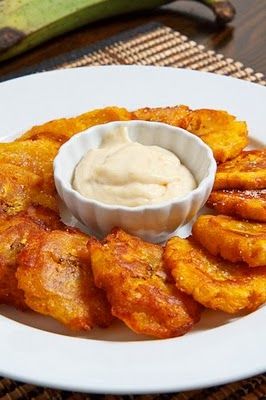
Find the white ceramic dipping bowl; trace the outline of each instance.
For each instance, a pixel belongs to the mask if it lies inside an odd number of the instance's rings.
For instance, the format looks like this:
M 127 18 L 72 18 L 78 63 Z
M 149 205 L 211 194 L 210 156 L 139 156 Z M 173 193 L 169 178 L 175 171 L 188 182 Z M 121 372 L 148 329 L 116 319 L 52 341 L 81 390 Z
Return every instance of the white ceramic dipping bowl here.
M 198 137 L 180 128 L 171 126 L 161 123 L 141 121 L 121 121 L 95 126 L 74 136 L 60 148 L 59 152 L 54 161 L 54 175 L 56 187 L 60 196 L 74 216 L 89 228 L 90 232 L 99 238 L 105 235 L 114 227 L 119 227 L 128 232 L 149 241 L 156 242 L 164 241 L 179 227 L 187 223 L 200 209 L 205 203 L 211 191 L 214 181 L 216 169 L 216 164 L 211 149 Z M 157 145 L 172 151 L 192 173 L 198 184 L 197 188 L 182 198 L 173 198 L 167 201 L 157 204 L 132 207 L 117 205 L 110 205 L 91 199 L 87 199 L 72 188 L 72 180 L 75 167 L 88 150 L 99 147 L 103 135 L 119 126 L 127 127 L 130 139 L 146 145 Z M 135 161 L 129 159 L 129 163 Z

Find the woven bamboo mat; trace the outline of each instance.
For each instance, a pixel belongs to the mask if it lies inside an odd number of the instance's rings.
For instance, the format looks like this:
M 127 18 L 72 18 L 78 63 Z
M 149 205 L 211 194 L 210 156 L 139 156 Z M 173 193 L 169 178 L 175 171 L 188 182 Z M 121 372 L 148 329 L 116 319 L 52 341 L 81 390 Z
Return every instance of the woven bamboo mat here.
M 111 38 L 90 46 L 64 54 L 60 56 L 53 58 L 35 66 L 21 70 L 18 72 L 3 76 L 0 76 L 1 81 L 32 73 L 62 68 L 67 68 L 98 65 L 113 65 L 126 64 L 166 66 L 192 69 L 226 75 L 246 80 L 266 86 L 266 78 L 261 72 L 256 72 L 251 68 L 245 66 L 240 62 L 206 49 L 203 45 L 200 45 L 178 32 L 170 28 L 158 23 L 151 23 L 146 25 L 124 32 Z
M 185 36 L 165 26 L 153 23 L 121 34 L 92 46 L 87 47 L 80 50 L 71 52 L 44 62 L 36 66 L 23 70 L 18 73 L 0 77 L 0 81 L 31 73 L 53 69 L 95 65 L 130 64 L 168 66 L 186 68 L 217 73 L 251 81 L 266 86 L 266 79 L 264 75 L 246 67 L 241 63 L 225 57 L 212 51 L 207 51 L 204 47 L 190 40 Z M 70 400 L 156 400 L 160 399 L 169 400 L 266 400 L 266 374 L 259 376 L 226 385 L 195 391 L 173 394 L 137 396 L 119 396 L 82 394 L 42 388 L 9 380 L 4 378 L 0 379 L 0 400 L 61 400 L 65 399 Z

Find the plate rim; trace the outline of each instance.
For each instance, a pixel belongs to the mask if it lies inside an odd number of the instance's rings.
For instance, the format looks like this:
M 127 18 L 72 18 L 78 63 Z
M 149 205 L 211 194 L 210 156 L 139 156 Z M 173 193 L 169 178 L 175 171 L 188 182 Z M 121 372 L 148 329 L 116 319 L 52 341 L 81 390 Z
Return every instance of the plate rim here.
M 4 81 L 0 82 L 0 87 L 12 83 L 23 80 L 35 78 L 39 78 L 39 76 L 44 75 L 68 73 L 74 73 L 74 75 L 77 71 L 94 70 L 108 70 L 115 69 L 119 70 L 128 69 L 159 70 L 164 70 L 179 71 L 193 75 L 193 74 L 198 75 L 198 74 L 203 75 L 215 77 L 221 79 L 237 81 L 248 85 L 255 86 L 264 90 L 266 89 L 266 86 L 261 84 L 240 78 L 235 77 L 228 75 L 219 74 L 214 72 L 204 71 L 197 70 L 179 67 L 161 66 L 149 65 L 127 64 L 111 64 L 107 65 L 98 65 L 84 66 L 56 69 L 45 71 L 45 70 L 22 76 L 11 78 Z

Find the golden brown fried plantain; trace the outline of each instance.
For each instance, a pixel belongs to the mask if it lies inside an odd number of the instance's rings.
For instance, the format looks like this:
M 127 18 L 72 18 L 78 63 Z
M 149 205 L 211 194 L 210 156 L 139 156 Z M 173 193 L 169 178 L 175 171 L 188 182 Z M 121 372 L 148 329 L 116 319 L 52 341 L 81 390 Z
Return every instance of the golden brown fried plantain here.
M 23 167 L 26 171 L 29 171 L 37 175 L 42 179 L 41 186 L 47 193 L 55 193 L 55 189 L 53 175 L 53 161 L 57 153 L 59 146 L 59 144 L 53 141 L 44 139 L 33 141 L 30 140 L 22 142 L 0 143 L 0 163 L 11 164 L 19 167 Z
M 18 289 L 17 282 L 15 275 L 17 267 L 17 261 L 19 253 L 29 240 L 31 240 L 32 235 L 38 233 L 40 230 L 59 229 L 64 227 L 59 216 L 50 210 L 45 209 L 41 207 L 31 207 L 24 212 L 19 213 L 15 216 L 10 217 L 6 214 L 0 214 L 0 303 L 12 304 L 18 308 L 25 309 L 27 307 L 24 301 L 24 295 L 22 291 Z
M 19 138 L 18 141 L 42 139 L 47 138 L 62 143 L 68 140 L 71 136 L 92 126 L 118 120 L 124 120 L 137 119 L 151 121 L 157 121 L 184 128 L 197 135 L 211 147 L 217 161 L 222 162 L 235 157 L 240 153 L 247 144 L 247 128 L 245 122 L 236 121 L 234 117 L 224 111 L 203 109 L 192 111 L 186 106 L 181 105 L 173 107 L 149 108 L 138 109 L 132 113 L 123 108 L 113 107 L 109 107 L 95 110 L 85 113 L 73 118 L 66 118 L 54 120 L 39 126 L 35 126 Z
M 266 266 L 266 223 L 257 223 L 234 219 L 234 218 L 222 215 L 215 216 L 211 215 L 201 215 L 194 224 L 192 230 L 193 238 L 205 248 L 213 255 L 221 257 L 232 262 L 246 262 L 250 267 Z
M 45 315 L 49 315 L 67 326 L 73 330 L 89 330 L 96 325 L 103 327 L 107 327 L 111 322 L 111 318 L 110 308 L 103 291 L 95 287 L 90 265 L 90 253 L 86 245 L 88 240 L 88 236 L 76 230 L 61 231 L 56 230 L 51 232 L 47 232 L 43 231 L 31 236 L 31 239 L 21 253 L 19 259 L 19 265 L 16 275 L 19 287 L 24 293 L 26 304 L 33 310 Z
M 10 164 L 0 163 L 0 212 L 4 212 L 10 215 L 14 215 L 21 211 L 26 209 L 31 205 L 41 205 L 44 207 L 57 211 L 58 210 L 57 197 L 56 193 L 52 194 L 43 192 L 42 187 L 42 178 L 34 173 L 26 170 L 22 167 Z
M 34 222 L 42 228 L 47 230 L 63 230 L 68 228 L 61 220 L 59 213 L 54 212 L 54 211 L 47 208 L 45 208 L 39 205 L 35 206 L 30 206 L 26 209 L 22 215 L 24 215 L 28 217 Z
M 0 227 L 0 303 L 10 304 L 22 309 L 27 308 L 24 299 L 24 294 L 18 287 L 15 275 L 17 267 L 17 259 L 20 252 L 30 238 L 32 234 L 42 229 L 28 217 L 22 214 L 10 218 L 1 216 Z
M 266 188 L 261 190 L 227 190 L 213 191 L 210 196 L 207 202 L 207 206 L 216 210 L 218 213 L 235 216 L 248 219 L 266 222 Z
M 35 126 L 19 138 L 18 141 L 22 141 L 30 139 L 32 140 L 48 138 L 56 141 L 60 143 L 63 143 L 68 140 L 75 134 L 96 125 L 107 123 L 112 121 L 127 120 L 131 120 L 131 114 L 125 108 L 111 107 L 93 110 L 73 118 L 63 118 L 50 121 L 42 125 Z
M 19 224 L 23 221 L 31 222 L 38 226 L 42 229 L 46 230 L 65 229 L 69 228 L 62 222 L 59 214 L 52 211 L 52 210 L 45 208 L 41 206 L 29 206 L 27 209 L 13 216 L 10 216 L 6 213 L 0 213 L 0 233 L 4 231 L 7 227 L 11 227 L 15 226 Z
M 133 116 L 134 119 L 159 122 L 165 123 L 170 125 L 177 126 L 182 128 L 186 128 L 186 125 L 184 119 L 191 111 L 188 107 L 184 105 L 179 106 L 155 108 L 144 108 L 134 111 Z
M 185 129 L 199 136 L 213 151 L 215 159 L 219 162 L 223 162 L 237 156 L 248 143 L 248 136 L 246 123 L 241 121 L 237 121 L 235 117 L 224 111 L 204 109 L 200 109 L 192 112 L 186 117 L 185 125 L 186 125 Z
M 180 336 L 187 332 L 200 318 L 200 306 L 190 297 L 178 291 L 165 270 L 162 260 L 163 250 L 161 246 L 145 242 L 118 229 L 109 234 L 103 244 L 93 239 L 89 242 L 91 251 L 92 267 L 96 285 L 105 290 L 112 307 L 112 314 L 120 319 L 135 332 L 162 338 Z
M 165 250 L 164 259 L 175 280 L 177 287 L 186 293 L 193 296 L 194 299 L 206 307 L 216 310 L 220 310 L 229 313 L 236 313 L 242 311 L 252 311 L 256 309 L 266 301 L 266 267 L 250 268 L 246 266 L 242 263 L 234 264 L 211 255 L 191 238 L 188 240 L 175 237 L 168 241 Z
M 266 148 L 261 150 L 243 151 L 234 159 L 221 164 L 218 167 L 214 187 L 215 190 L 220 189 L 261 189 L 266 188 Z
M 224 111 L 217 110 L 201 109 L 192 111 L 186 106 L 182 106 L 159 108 L 147 108 L 136 110 L 133 114 L 135 118 L 143 120 L 163 122 L 183 128 L 200 137 L 204 142 L 210 146 L 214 154 L 215 159 L 219 162 L 223 162 L 229 159 L 235 158 L 248 143 L 247 134 L 247 127 L 245 122 L 237 121 L 234 116 L 231 115 Z
M 15 214 L 28 207 L 30 203 L 31 199 L 31 193 L 34 191 L 40 191 L 40 187 L 42 182 L 41 178 L 37 175 L 20 167 L 10 164 L 6 164 L 0 163 L 0 210 L 8 213 L 9 214 Z

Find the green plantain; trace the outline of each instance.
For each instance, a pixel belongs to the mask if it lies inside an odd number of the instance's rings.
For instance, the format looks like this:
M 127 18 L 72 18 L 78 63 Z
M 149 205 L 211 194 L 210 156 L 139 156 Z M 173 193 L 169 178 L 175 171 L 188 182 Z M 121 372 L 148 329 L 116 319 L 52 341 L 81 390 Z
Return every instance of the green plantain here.
M 129 1 L 123 0 L 0 0 L 0 61 L 7 59 L 25 51 L 51 38 L 98 20 L 113 16 L 127 13 L 139 10 L 148 10 L 171 2 L 171 0 L 133 0 Z M 213 10 L 218 20 L 225 23 L 231 20 L 234 16 L 235 11 L 231 4 L 227 1 L 221 0 L 196 0 L 206 5 Z

